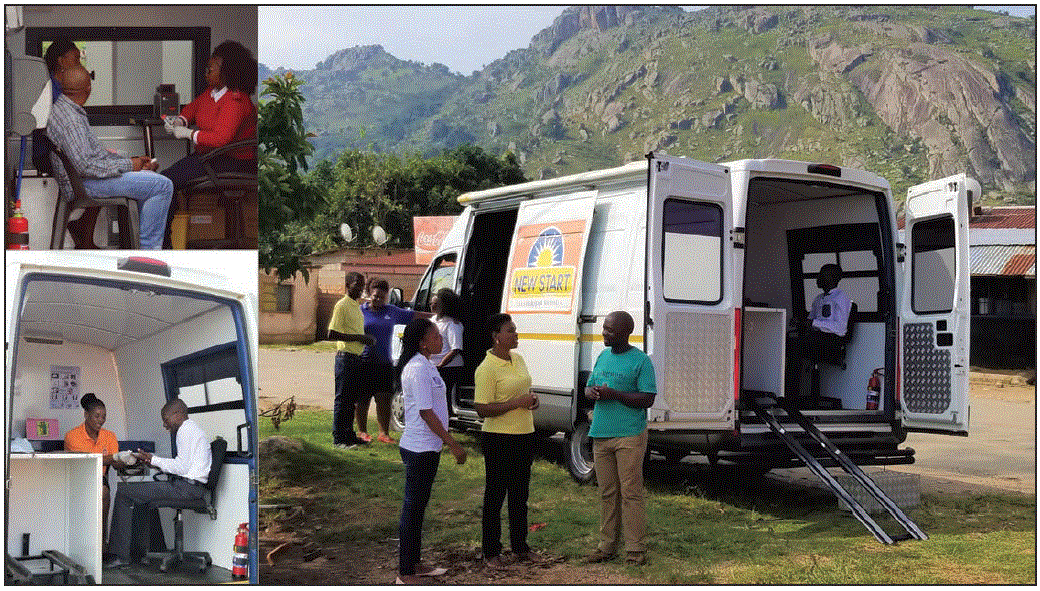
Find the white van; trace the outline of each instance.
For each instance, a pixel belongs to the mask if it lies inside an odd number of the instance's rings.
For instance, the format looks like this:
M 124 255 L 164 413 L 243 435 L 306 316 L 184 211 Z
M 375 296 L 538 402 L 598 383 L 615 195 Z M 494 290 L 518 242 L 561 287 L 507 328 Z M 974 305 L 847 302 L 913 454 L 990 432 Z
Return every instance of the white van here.
M 978 182 L 961 174 L 910 189 L 906 209 L 906 247 L 900 243 L 889 182 L 873 173 L 827 165 L 768 159 L 715 164 L 651 153 L 644 163 L 464 194 L 458 199 L 465 207 L 424 276 L 411 305 L 427 311 L 431 294 L 444 285 L 460 293 L 465 311 L 464 358 L 468 373 L 451 399 L 454 427 L 479 425 L 472 403 L 472 373 L 491 345 L 485 322 L 490 313 L 511 313 L 540 404 L 534 415 L 536 429 L 543 433 L 566 432 L 570 438 L 568 468 L 579 482 L 593 478 L 588 429 L 591 404 L 581 395 L 592 365 L 602 347 L 601 324 L 609 311 L 627 310 L 636 321 L 631 343 L 647 351 L 656 369 L 658 395 L 648 412 L 649 448 L 676 462 L 692 451 L 759 471 L 806 463 L 779 431 L 804 441 L 818 431 L 858 465 L 912 463 L 913 449 L 898 449 L 909 430 L 967 435 L 969 412 L 968 363 L 969 307 L 968 211 L 981 191 Z M 814 280 L 825 263 L 838 263 L 845 273 L 840 285 L 857 306 L 842 363 L 820 365 L 805 373 L 787 337 L 819 292 Z M 880 391 L 876 410 L 867 400 L 872 375 Z M 819 386 L 815 397 L 798 397 L 811 385 L 814 372 Z
M 257 583 L 256 400 L 257 311 L 256 283 L 236 282 L 232 275 L 170 266 L 171 254 L 157 253 L 150 258 L 56 252 L 8 251 L 6 258 L 6 444 L 5 537 L 8 557 L 38 557 L 36 563 L 63 557 L 72 564 L 69 582 L 84 581 L 113 584 L 213 583 L 233 580 L 234 543 L 240 524 L 249 524 L 248 574 L 251 581 Z M 223 468 L 213 494 L 215 515 L 183 511 L 183 549 L 208 552 L 213 565 L 194 578 L 136 564 L 127 569 L 102 570 L 101 454 L 62 453 L 64 434 L 84 421 L 79 398 L 93 392 L 106 404 L 107 418 L 104 428 L 114 432 L 122 450 L 141 447 L 172 458 L 174 439 L 163 427 L 159 409 L 170 399 L 179 397 L 189 406 L 189 416 L 212 438 L 221 437 L 228 443 Z M 256 269 L 256 252 L 225 252 L 216 264 Z M 168 548 L 174 548 L 174 510 L 163 508 L 159 515 Z M 146 475 L 125 477 L 109 469 L 108 482 L 113 499 L 120 479 L 151 479 Z M 24 559 L 30 571 L 41 566 Z

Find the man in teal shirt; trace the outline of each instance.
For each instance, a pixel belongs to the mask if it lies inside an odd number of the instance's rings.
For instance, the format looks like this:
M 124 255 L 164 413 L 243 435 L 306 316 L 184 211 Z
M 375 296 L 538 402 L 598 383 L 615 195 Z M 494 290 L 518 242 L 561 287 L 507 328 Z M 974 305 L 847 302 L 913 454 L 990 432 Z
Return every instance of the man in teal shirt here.
M 647 444 L 647 409 L 652 405 L 656 394 L 656 383 L 653 365 L 646 353 L 630 345 L 628 339 L 634 329 L 633 319 L 626 311 L 615 311 L 606 316 L 602 332 L 605 348 L 597 359 L 585 390 L 586 397 L 594 402 L 593 418 L 589 434 L 594 440 L 594 456 L 595 470 L 602 501 L 599 548 L 586 558 L 586 562 L 602 562 L 616 556 L 618 543 L 623 535 L 627 563 L 641 565 L 646 563 L 644 538 L 646 530 L 642 467 Z

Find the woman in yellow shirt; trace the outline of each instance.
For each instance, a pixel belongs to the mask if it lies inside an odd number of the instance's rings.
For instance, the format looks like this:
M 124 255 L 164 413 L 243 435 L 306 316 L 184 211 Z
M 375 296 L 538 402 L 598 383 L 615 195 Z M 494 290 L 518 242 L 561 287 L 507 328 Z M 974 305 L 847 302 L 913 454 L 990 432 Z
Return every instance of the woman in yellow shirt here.
M 87 393 L 80 400 L 81 405 L 84 409 L 84 422 L 80 425 L 67 432 L 64 442 L 65 451 L 93 453 L 102 453 L 104 469 L 102 473 L 102 506 L 103 542 L 107 532 L 110 492 L 107 482 L 107 475 L 108 467 L 114 463 L 120 463 L 112 456 L 118 452 L 118 442 L 113 432 L 101 428 L 106 420 L 106 405 L 92 393 Z
M 500 569 L 508 565 L 501 555 L 501 509 L 507 496 L 508 504 L 511 548 L 518 560 L 525 562 L 538 562 L 541 558 L 527 545 L 529 486 L 533 456 L 533 410 L 538 407 L 538 398 L 530 391 L 531 379 L 522 356 L 512 350 L 518 346 L 517 328 L 508 314 L 495 314 L 489 320 L 494 345 L 475 372 L 475 410 L 484 419 L 481 438 L 485 461 L 485 487 L 482 522 L 483 536 L 482 547 L 485 562 L 490 568 Z

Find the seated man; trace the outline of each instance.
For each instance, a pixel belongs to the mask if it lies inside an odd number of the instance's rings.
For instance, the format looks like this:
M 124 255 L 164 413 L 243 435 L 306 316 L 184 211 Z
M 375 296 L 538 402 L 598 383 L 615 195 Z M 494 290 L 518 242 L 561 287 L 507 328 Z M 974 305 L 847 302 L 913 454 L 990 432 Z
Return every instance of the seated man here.
M 140 213 L 140 240 L 142 249 L 161 249 L 168 212 L 174 187 L 169 179 L 155 172 L 157 166 L 154 160 L 144 157 L 127 158 L 114 154 L 103 147 L 91 130 L 83 107 L 91 93 L 91 79 L 89 73 L 81 64 L 61 71 L 60 78 L 63 94 L 53 103 L 47 126 L 47 134 L 51 141 L 66 154 L 83 180 L 84 188 L 89 196 L 97 198 L 124 196 L 138 201 Z M 71 196 L 71 185 L 67 175 L 56 155 L 52 155 L 52 164 L 63 195 Z
M 814 299 L 807 320 L 811 323 L 807 331 L 803 332 L 806 345 L 805 356 L 814 359 L 826 358 L 827 352 L 836 350 L 841 344 L 841 340 L 847 332 L 851 301 L 845 292 L 837 287 L 842 277 L 842 269 L 836 264 L 824 264 L 817 277 L 817 286 L 824 291 Z
M 144 519 L 151 512 L 147 510 L 148 503 L 159 499 L 182 500 L 191 500 L 204 498 L 212 457 L 210 445 L 205 434 L 199 426 L 187 416 L 187 407 L 181 399 L 173 399 L 165 404 L 161 412 L 164 427 L 176 436 L 177 457 L 170 459 L 160 457 L 138 449 L 134 455 L 146 463 L 170 475 L 170 481 L 120 482 L 115 496 L 108 548 L 109 557 L 104 566 L 110 568 L 130 564 L 132 543 L 135 537 L 140 547 L 147 551 L 150 519 Z

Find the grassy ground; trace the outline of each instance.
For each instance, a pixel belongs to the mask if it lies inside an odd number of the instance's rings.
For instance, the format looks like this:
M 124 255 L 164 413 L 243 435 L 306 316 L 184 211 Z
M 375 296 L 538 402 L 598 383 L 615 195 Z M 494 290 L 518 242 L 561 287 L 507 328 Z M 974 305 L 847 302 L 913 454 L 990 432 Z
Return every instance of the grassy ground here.
M 673 466 L 654 460 L 647 475 L 650 565 L 643 567 L 608 566 L 621 574 L 654 584 L 1036 584 L 1036 497 L 996 494 L 961 496 L 922 494 L 922 505 L 907 513 L 931 538 L 888 546 L 878 543 L 855 519 L 838 509 L 832 495 L 763 478 L 747 479 L 734 473 L 712 472 L 697 466 Z M 306 497 L 309 514 L 321 517 L 321 543 L 379 544 L 395 536 L 404 475 L 396 446 L 376 444 L 353 450 L 336 450 L 330 443 L 331 412 L 300 411 L 277 432 L 265 421 L 261 436 L 280 435 L 300 440 L 303 448 L 287 457 L 262 457 L 260 487 L 261 504 L 296 503 Z M 563 557 L 568 569 L 595 546 L 598 519 L 596 487 L 575 485 L 561 465 L 559 443 L 549 439 L 538 446 L 532 477 L 529 522 L 546 525 L 530 534 L 529 541 L 535 549 Z M 469 461 L 458 467 L 447 453 L 441 463 L 426 519 L 424 546 L 469 549 L 480 546 L 480 511 L 483 488 L 483 461 L 475 438 L 458 434 L 469 452 Z M 900 532 L 897 525 L 880 521 L 891 534 Z

